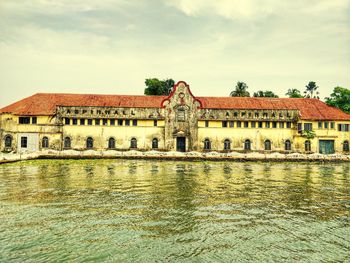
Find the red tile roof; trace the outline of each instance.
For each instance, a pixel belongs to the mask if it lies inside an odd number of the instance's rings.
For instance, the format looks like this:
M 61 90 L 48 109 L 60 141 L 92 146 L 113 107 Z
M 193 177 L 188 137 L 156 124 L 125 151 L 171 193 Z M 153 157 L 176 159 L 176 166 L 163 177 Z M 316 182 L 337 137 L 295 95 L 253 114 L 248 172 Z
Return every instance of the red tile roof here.
M 0 113 L 12 113 L 16 115 L 53 115 L 57 106 L 108 106 L 115 107 L 138 108 L 159 108 L 162 101 L 167 96 L 158 96 L 114 95 L 79 94 L 67 94 L 45 93 L 38 93 L 0 109 Z
M 350 115 L 344 112 L 337 108 L 329 106 L 323 102 L 317 99 L 299 98 L 261 98 L 239 97 L 197 97 L 197 99 L 202 100 L 203 108 L 220 109 L 267 109 L 292 109 L 299 110 L 301 119 L 310 120 L 350 120 Z
M 162 102 L 168 96 L 154 96 L 114 95 L 72 94 L 61 94 L 39 93 L 21 100 L 1 109 L 0 113 L 11 113 L 17 115 L 53 115 L 57 106 L 106 106 L 117 107 L 140 108 L 160 108 Z M 350 120 L 350 115 L 345 113 L 338 109 L 327 105 L 323 102 L 317 99 L 277 98 L 260 98 L 238 97 L 194 97 L 202 102 L 203 108 L 218 109 L 291 109 L 299 110 L 301 115 L 301 119 L 310 120 Z

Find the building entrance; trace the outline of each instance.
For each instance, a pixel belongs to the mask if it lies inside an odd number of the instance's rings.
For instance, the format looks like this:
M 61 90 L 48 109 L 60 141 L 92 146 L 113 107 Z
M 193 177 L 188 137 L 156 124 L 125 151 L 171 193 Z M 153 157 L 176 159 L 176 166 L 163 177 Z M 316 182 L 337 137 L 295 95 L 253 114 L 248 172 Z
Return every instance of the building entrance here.
M 180 152 L 185 152 L 186 150 L 186 137 L 177 137 L 176 144 L 176 150 Z
M 335 152 L 334 149 L 334 140 L 319 140 L 319 152 L 322 154 L 333 154 Z

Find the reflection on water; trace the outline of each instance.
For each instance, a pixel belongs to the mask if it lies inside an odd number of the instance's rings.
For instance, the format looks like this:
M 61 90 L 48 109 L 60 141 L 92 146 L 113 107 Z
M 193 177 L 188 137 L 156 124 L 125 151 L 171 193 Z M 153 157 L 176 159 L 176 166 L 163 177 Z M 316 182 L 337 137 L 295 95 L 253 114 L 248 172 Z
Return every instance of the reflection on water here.
M 193 261 L 214 262 L 280 261 L 297 262 L 345 261 L 349 259 L 350 239 L 350 164 L 270 163 L 189 162 L 115 160 L 63 161 L 33 161 L 0 166 L 0 248 L 1 261 L 75 261 L 160 262 L 176 262 Z

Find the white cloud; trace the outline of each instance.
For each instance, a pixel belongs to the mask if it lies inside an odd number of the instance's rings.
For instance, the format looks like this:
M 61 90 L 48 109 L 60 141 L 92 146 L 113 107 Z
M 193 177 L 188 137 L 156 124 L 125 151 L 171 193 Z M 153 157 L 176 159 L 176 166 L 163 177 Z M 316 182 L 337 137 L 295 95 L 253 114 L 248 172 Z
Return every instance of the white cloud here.
M 316 13 L 318 12 L 333 11 L 336 9 L 341 9 L 349 5 L 349 0 L 310 0 L 306 1 L 302 0 L 289 1 L 269 0 L 215 0 L 217 1 L 209 0 L 168 0 L 168 4 L 176 8 L 189 16 L 204 16 L 212 14 L 221 16 L 230 19 L 258 19 L 265 16 L 273 14 L 276 15 L 294 11 L 303 12 L 312 12 Z

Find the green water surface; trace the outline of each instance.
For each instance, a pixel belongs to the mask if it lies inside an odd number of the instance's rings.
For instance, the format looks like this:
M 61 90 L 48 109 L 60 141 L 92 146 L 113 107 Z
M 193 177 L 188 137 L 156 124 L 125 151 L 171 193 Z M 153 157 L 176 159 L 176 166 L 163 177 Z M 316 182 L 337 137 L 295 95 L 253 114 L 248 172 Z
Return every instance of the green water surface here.
M 350 262 L 350 164 L 270 163 L 184 162 L 129 160 L 43 160 L 0 165 L 0 262 L 294 262 Z

